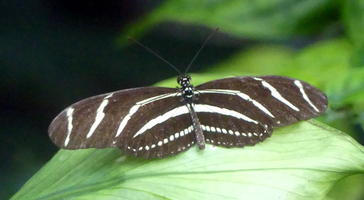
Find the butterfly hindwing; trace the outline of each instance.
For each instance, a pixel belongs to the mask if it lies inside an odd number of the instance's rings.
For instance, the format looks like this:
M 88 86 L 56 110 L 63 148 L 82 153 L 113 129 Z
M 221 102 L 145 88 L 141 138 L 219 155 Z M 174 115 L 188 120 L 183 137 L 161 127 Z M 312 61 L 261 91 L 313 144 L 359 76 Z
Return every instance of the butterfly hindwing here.
M 146 104 L 138 109 L 139 114 L 133 117 L 129 124 L 125 126 L 125 132 L 117 140 L 129 142 L 120 142 L 119 147 L 127 153 L 136 156 L 147 158 L 164 157 L 176 154 L 187 149 L 192 146 L 195 140 L 195 137 L 191 120 L 187 107 L 181 102 L 181 96 L 177 96 L 175 95 Z
M 200 119 L 206 140 L 206 142 L 216 145 L 229 147 L 238 146 L 253 145 L 263 140 L 271 135 L 272 129 L 270 125 L 273 120 L 252 108 L 253 104 L 247 101 L 243 101 L 240 96 L 222 93 L 210 93 L 210 90 L 199 90 L 200 93 L 196 102 L 195 107 L 199 119 Z
M 216 114 L 204 113 L 199 113 L 198 115 L 200 119 L 206 140 L 206 142 L 215 145 L 219 146 L 232 147 L 240 146 L 253 145 L 257 143 L 262 141 L 271 135 L 272 129 L 267 125 L 257 122 L 248 121 L 230 116 Z

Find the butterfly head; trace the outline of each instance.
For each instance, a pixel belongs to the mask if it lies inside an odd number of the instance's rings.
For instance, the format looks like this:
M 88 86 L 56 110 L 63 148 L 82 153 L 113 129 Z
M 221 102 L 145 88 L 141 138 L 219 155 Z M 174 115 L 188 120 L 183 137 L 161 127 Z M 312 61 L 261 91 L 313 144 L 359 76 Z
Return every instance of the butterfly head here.
M 185 74 L 178 76 L 177 81 L 179 85 L 183 88 L 185 88 L 191 85 L 190 83 L 191 79 L 191 77 L 189 75 Z

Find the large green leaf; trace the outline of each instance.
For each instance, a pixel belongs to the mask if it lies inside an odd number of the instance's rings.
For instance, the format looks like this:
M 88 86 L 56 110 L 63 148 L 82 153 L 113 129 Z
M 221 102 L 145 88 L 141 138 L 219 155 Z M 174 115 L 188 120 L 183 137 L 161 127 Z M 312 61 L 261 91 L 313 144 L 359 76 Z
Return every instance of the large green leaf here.
M 264 142 L 253 147 L 227 149 L 208 145 L 204 151 L 200 151 L 194 148 L 177 156 L 165 159 L 155 160 L 143 160 L 124 156 L 117 149 L 68 151 L 64 150 L 59 151 L 48 164 L 35 175 L 12 199 L 135 199 L 296 199 L 323 199 L 332 185 L 342 178 L 353 174 L 364 173 L 364 149 L 352 139 L 343 133 L 313 121 L 309 121 L 276 130 L 273 136 Z
M 351 138 L 345 134 L 315 121 L 308 121 L 275 130 L 273 136 L 265 141 L 253 147 L 237 148 L 230 148 L 214 147 L 210 145 L 203 151 L 193 148 L 176 156 L 164 159 L 146 160 L 124 156 L 118 149 L 95 150 L 95 149 L 73 151 L 69 150 L 60 150 L 37 174 L 32 177 L 12 199 L 143 199 L 296 199 L 325 199 L 328 191 L 337 181 L 347 176 L 364 173 L 364 148 Z M 215 77 L 195 76 L 196 84 Z M 169 85 L 176 80 L 172 79 L 162 84 Z
M 301 35 L 307 33 L 316 32 L 331 23 L 322 23 L 327 22 L 332 19 L 325 13 L 335 12 L 333 8 L 337 7 L 336 1 L 322 0 L 276 0 L 272 1 L 260 0 L 251 1 L 243 0 L 201 0 L 197 1 L 193 0 L 170 0 L 165 2 L 148 15 L 126 29 L 126 35 L 132 35 L 134 36 L 143 32 L 150 27 L 161 22 L 177 22 L 195 25 L 201 25 L 213 28 L 220 27 L 222 31 L 236 36 L 257 39 L 284 39 L 294 35 Z

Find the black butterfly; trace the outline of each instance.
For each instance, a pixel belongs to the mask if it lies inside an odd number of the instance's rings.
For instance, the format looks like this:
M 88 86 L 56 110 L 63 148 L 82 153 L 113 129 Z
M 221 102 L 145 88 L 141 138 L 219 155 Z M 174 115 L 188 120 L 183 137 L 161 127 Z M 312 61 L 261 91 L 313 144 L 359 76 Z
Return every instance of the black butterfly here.
M 97 148 L 117 147 L 127 154 L 147 158 L 160 158 L 176 154 L 186 150 L 195 144 L 201 149 L 205 148 L 205 143 L 228 147 L 241 147 L 247 145 L 254 145 L 270 136 L 273 128 L 288 125 L 301 120 L 306 120 L 320 115 L 327 109 L 327 97 L 321 91 L 302 81 L 280 76 L 236 77 L 211 81 L 195 87 L 190 83 L 191 79 L 189 75 L 183 74 L 178 77 L 177 81 L 181 88 L 147 87 L 127 89 L 91 97 L 78 102 L 68 107 L 53 120 L 48 131 L 51 139 L 59 148 L 70 149 Z M 209 38 L 208 37 L 188 67 L 188 69 Z M 145 47 L 149 51 L 154 54 L 149 48 Z

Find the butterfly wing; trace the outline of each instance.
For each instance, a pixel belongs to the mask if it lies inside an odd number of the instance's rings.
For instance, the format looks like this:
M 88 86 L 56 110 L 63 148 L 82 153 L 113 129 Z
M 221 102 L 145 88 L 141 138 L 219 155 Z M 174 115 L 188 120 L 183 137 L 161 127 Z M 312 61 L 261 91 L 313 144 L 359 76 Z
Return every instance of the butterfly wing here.
M 155 157 L 162 157 L 174 154 L 180 151 L 186 150 L 194 142 L 194 135 L 192 134 L 191 121 L 188 114 L 184 110 L 180 101 L 181 98 L 177 89 L 156 87 L 146 87 L 117 91 L 88 98 L 78 102 L 70 106 L 63 111 L 54 119 L 49 127 L 49 135 L 53 142 L 58 146 L 65 149 L 72 149 L 95 148 L 118 147 L 127 153 L 148 158 Z M 181 111 L 172 117 L 174 111 Z M 178 104 L 179 110 L 174 110 Z M 172 144 L 178 141 L 178 144 Z M 184 134 L 180 134 L 182 130 Z
M 217 80 L 205 83 L 196 87 L 199 94 L 197 104 L 207 105 L 216 107 L 245 116 L 259 123 L 252 123 L 246 120 L 246 119 L 222 115 L 216 112 L 206 113 L 198 113 L 202 125 L 204 125 L 207 141 L 218 145 L 231 146 L 237 146 L 252 145 L 267 138 L 272 133 L 272 128 L 291 124 L 300 120 L 306 120 L 320 115 L 327 109 L 327 98 L 322 92 L 305 82 L 285 77 L 277 76 L 264 76 L 260 77 L 236 77 Z M 211 130 L 213 126 L 214 131 Z
M 195 140 L 195 136 L 188 109 L 181 101 L 182 96 L 175 96 L 163 99 L 147 104 L 140 108 L 142 115 L 134 117 L 130 125 L 126 125 L 124 134 L 120 137 L 119 141 L 130 141 L 121 143 L 117 146 L 126 152 L 135 156 L 147 158 L 160 158 L 176 154 L 186 150 L 194 144 Z M 132 123 L 139 124 L 137 125 L 132 125 Z M 135 109 L 131 107 L 131 111 Z
M 180 93 L 177 89 L 154 87 L 146 87 L 119 91 L 88 98 L 74 104 L 67 108 L 54 119 L 49 128 L 49 136 L 57 146 L 67 149 L 98 148 L 117 147 L 129 154 L 149 158 L 169 156 L 188 149 L 195 141 L 195 136 L 188 108 L 182 103 Z M 304 120 L 315 117 L 323 113 L 327 106 L 327 97 L 317 89 L 302 81 L 276 76 L 265 76 L 263 77 L 239 77 L 224 79 L 208 82 L 197 87 L 199 97 L 194 106 L 199 118 L 206 137 L 206 142 L 226 146 L 242 146 L 255 144 L 270 136 L 273 127 L 287 125 L 300 120 Z

